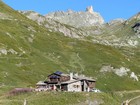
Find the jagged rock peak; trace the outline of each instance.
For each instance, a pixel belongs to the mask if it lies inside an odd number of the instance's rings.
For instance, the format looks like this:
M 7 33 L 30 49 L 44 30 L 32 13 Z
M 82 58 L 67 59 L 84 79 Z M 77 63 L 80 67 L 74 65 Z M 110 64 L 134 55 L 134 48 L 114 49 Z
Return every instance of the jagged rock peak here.
M 132 21 L 134 19 L 139 20 L 140 18 L 140 12 L 137 13 L 137 14 L 133 16 L 129 19 L 128 18 L 127 23 L 130 21 Z
M 86 9 L 86 12 L 93 13 L 93 7 L 92 6 L 88 6 Z
M 140 12 L 138 13 L 133 17 L 136 19 L 140 19 Z
M 50 18 L 61 23 L 66 24 L 77 27 L 87 27 L 100 25 L 104 24 L 104 20 L 102 16 L 101 17 L 100 13 L 98 13 L 94 11 L 93 12 L 93 8 L 94 7 L 90 6 L 86 8 L 86 11 L 81 11 L 77 12 L 75 11 L 69 10 L 65 12 L 66 11 L 60 11 L 48 13 L 49 14 L 45 15 L 46 18 Z

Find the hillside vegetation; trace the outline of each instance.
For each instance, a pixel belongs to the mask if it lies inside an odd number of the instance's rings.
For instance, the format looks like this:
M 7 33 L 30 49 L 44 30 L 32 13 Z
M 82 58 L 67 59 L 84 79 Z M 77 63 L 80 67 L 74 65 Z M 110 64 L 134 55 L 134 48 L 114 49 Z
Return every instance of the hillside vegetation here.
M 114 25 L 105 24 L 101 27 L 92 26 L 94 27 L 77 28 L 51 20 L 47 23 L 47 19 L 45 24 L 39 24 L 36 22 L 27 18 L 27 17 L 17 11 L 14 10 L 0 1 L 0 105 L 16 105 L 23 104 L 24 100 L 27 99 L 27 103 L 31 105 L 87 105 L 96 103 L 104 105 L 119 105 L 125 100 L 130 99 L 137 96 L 140 92 L 120 92 L 126 90 L 134 90 L 139 89 L 140 85 L 139 81 L 140 69 L 140 63 L 139 33 L 135 31 L 132 27 L 135 23 L 139 22 L 139 19 L 133 17 L 129 20 L 125 21 L 125 23 L 118 23 Z M 98 94 L 92 93 L 85 93 L 87 92 L 79 93 L 57 92 L 32 93 L 15 95 L 16 96 L 9 96 L 8 93 L 11 89 L 21 87 L 35 87 L 36 82 L 46 79 L 47 75 L 58 70 L 67 73 L 71 72 L 76 73 L 88 76 L 93 78 L 97 80 L 96 87 L 98 88 L 103 92 Z M 62 29 L 70 30 L 80 36 L 80 38 L 76 38 L 68 36 L 62 30 Z M 92 31 L 97 29 L 101 31 L 99 35 L 95 35 Z M 44 26 L 49 23 L 51 27 L 46 27 Z M 87 31 L 89 35 L 84 35 Z M 53 26 L 54 22 L 56 24 Z
M 35 22 L 27 18 L 23 15 L 14 10 L 6 5 L 1 1 L 0 2 L 0 61 L 0 83 L 1 93 L 2 93 L 15 87 L 34 87 L 36 82 L 46 79 L 47 75 L 55 71 L 61 71 L 67 73 L 72 72 L 86 75 L 94 78 L 98 81 L 96 87 L 103 91 L 128 90 L 139 89 L 140 83 L 133 80 L 130 76 L 131 72 L 134 72 L 138 76 L 140 73 L 139 69 L 140 69 L 139 63 L 140 59 L 139 57 L 140 53 L 140 49 L 137 47 L 114 47 L 97 43 L 93 43 L 92 41 L 81 39 L 70 38 L 59 32 L 51 31 L 43 26 L 44 25 L 39 25 Z M 100 69 L 105 66 L 110 66 L 116 69 L 123 67 L 130 69 L 127 75 L 121 76 L 116 75 L 114 72 L 101 72 Z M 118 32 L 119 36 L 129 32 L 134 32 L 129 30 L 128 26 L 126 26 L 125 30 Z

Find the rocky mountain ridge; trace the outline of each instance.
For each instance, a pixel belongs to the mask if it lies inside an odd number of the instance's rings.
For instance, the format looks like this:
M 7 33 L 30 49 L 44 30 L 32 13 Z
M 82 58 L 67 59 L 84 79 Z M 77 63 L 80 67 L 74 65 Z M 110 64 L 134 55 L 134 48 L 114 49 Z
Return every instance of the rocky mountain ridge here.
M 104 20 L 102 16 L 98 13 L 93 11 L 93 9 L 91 5 L 89 8 L 88 6 L 85 12 L 75 12 L 71 10 L 65 11 L 67 12 L 61 11 L 60 11 L 49 13 L 46 15 L 44 16 L 47 18 L 52 19 L 61 23 L 70 25 L 76 27 L 87 27 L 85 26 L 89 27 L 92 26 L 96 26 L 100 25 L 104 23 Z
M 83 31 L 79 29 L 79 30 L 76 28 L 72 26 L 69 26 L 65 24 L 63 24 L 52 19 L 48 18 L 47 18 L 44 16 L 40 15 L 40 14 L 33 11 L 18 11 L 28 17 L 30 19 L 37 22 L 39 25 L 43 25 L 44 26 L 51 31 L 59 32 L 64 34 L 64 36 L 68 36 L 72 38 L 76 38 L 80 39 L 82 38 L 86 35 L 84 31 L 83 33 Z
M 30 19 L 34 20 L 35 21 L 40 25 L 42 25 L 51 30 L 52 31 L 60 32 L 64 34 L 64 36 L 68 36 L 72 38 L 76 38 L 90 41 L 94 43 L 98 43 L 106 45 L 120 47 L 125 46 L 132 47 L 136 47 L 140 45 L 139 38 L 139 34 L 136 35 L 136 34 L 132 27 L 134 24 L 133 20 L 134 21 L 135 21 L 139 20 L 139 16 L 138 14 L 127 20 L 123 19 L 115 19 L 107 23 L 100 22 L 100 24 L 85 25 L 82 27 L 76 27 L 73 23 L 73 25 L 68 24 L 73 22 L 71 22 L 72 21 L 76 21 L 74 22 L 77 26 L 79 24 L 79 22 L 74 20 L 77 18 L 77 19 L 80 17 L 84 14 L 92 15 L 97 14 L 93 11 L 92 6 L 86 9 L 86 12 L 74 12 L 70 10 L 67 12 L 60 12 L 48 13 L 53 15 L 43 16 L 38 13 L 31 11 L 19 11 L 26 16 Z M 66 16 L 66 17 L 69 16 L 73 17 L 65 20 L 67 20 L 70 21 L 69 23 L 65 23 L 60 21 L 61 19 L 64 20 L 63 18 Z M 78 19 L 81 21 L 80 23 L 84 23 L 86 19 L 86 17 L 82 17 L 83 20 Z M 52 16 L 59 17 L 60 20 L 57 20 L 51 17 L 54 17 Z M 96 21 L 96 19 L 93 15 L 92 18 L 92 19 Z M 128 30 L 132 32 L 127 33 L 125 32 Z M 89 23 L 90 23 L 90 19 L 86 21 Z M 98 18 L 97 20 L 99 23 L 100 18 Z M 72 15 L 74 14 L 77 14 L 76 16 Z M 78 14 L 79 13 L 83 13 L 82 14 Z M 135 20 L 136 19 L 138 20 Z

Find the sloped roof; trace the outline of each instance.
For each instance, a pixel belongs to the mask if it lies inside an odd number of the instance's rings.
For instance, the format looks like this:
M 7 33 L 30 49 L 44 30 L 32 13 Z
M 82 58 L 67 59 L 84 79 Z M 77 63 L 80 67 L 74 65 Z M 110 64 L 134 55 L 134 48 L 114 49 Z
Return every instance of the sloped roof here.
M 68 80 L 70 81 L 62 82 L 60 83 L 62 84 L 69 84 L 80 81 L 81 80 Z
M 89 77 L 87 77 L 79 75 L 75 75 L 74 74 L 73 79 L 78 80 L 85 80 L 92 81 L 96 81 L 96 80 Z M 58 76 L 66 76 L 70 76 L 70 74 L 66 74 L 62 72 L 58 71 L 57 71 L 49 75 L 49 76 L 54 74 L 59 75 L 57 76 L 54 76 L 54 78 L 60 78 Z
M 36 83 L 36 85 L 45 85 L 47 84 L 43 82 L 45 81 L 38 81 L 40 82 Z
M 61 75 L 63 73 L 59 71 L 55 71 L 57 72 L 54 72 L 54 74 Z
M 74 76 L 73 78 L 77 80 L 85 80 L 92 81 L 96 81 L 96 80 L 88 77 L 80 76 Z
M 62 72 L 58 71 L 57 71 L 47 76 L 50 76 L 54 74 L 60 76 L 69 76 L 69 74 L 66 74 Z

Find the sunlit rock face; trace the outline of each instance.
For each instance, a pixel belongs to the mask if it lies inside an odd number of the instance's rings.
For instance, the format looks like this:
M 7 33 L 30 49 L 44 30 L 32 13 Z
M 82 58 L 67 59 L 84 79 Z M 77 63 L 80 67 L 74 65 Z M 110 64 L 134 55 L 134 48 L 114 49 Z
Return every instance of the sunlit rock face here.
M 86 27 L 92 26 L 96 26 L 100 25 L 104 23 L 104 20 L 102 16 L 98 13 L 93 11 L 93 7 L 91 6 L 89 7 L 87 7 L 85 12 L 76 12 L 71 10 L 65 11 L 67 12 L 61 11 L 60 11 L 49 13 L 44 17 L 49 18 L 50 18 L 55 20 L 61 23 L 67 24 L 72 26 L 79 27 L 84 27 L 88 26 Z

